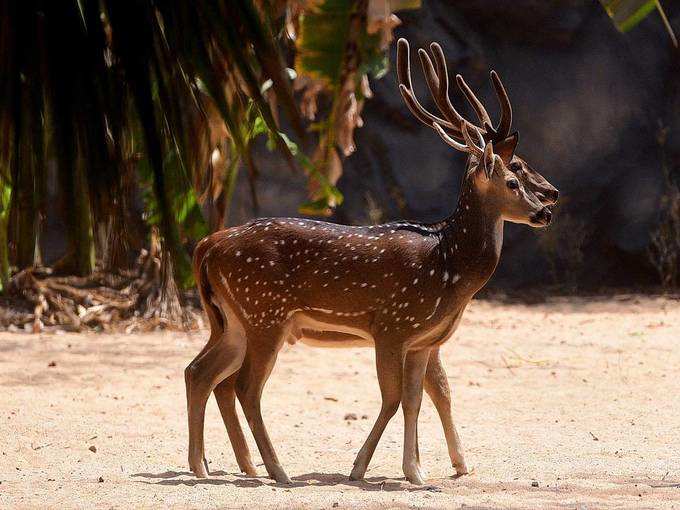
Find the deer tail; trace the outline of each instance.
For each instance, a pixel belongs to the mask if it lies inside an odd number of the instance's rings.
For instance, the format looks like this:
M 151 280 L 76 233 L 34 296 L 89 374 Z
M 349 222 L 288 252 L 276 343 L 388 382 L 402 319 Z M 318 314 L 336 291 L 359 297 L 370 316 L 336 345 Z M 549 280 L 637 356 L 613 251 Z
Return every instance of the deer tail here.
M 208 243 L 204 240 L 196 246 L 193 259 L 193 268 L 194 276 L 202 304 L 208 318 L 212 332 L 217 336 L 225 330 L 225 321 L 221 311 L 212 299 L 213 295 L 213 290 L 207 272 L 207 263 L 209 251 Z

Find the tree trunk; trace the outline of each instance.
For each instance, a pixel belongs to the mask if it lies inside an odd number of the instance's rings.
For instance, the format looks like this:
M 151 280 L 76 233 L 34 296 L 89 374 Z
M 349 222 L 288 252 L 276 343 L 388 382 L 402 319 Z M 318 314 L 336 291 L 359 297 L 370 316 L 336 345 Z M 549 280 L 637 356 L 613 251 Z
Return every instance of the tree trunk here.
M 8 235 L 9 213 L 9 209 L 11 194 L 11 188 L 9 184 L 4 182 L 0 176 L 0 293 L 5 289 L 9 281 L 10 276 L 9 259 L 9 243 Z
M 67 238 L 67 253 L 54 267 L 60 272 L 78 275 L 88 275 L 93 271 L 95 263 L 94 239 L 88 189 L 81 162 L 68 157 L 60 160 L 71 160 L 71 167 L 61 168 L 59 173 Z
M 37 213 L 35 205 L 34 178 L 34 171 L 31 154 L 27 154 L 28 144 L 22 143 L 14 187 L 12 205 L 15 209 L 13 216 L 16 222 L 15 231 L 16 250 L 15 255 L 15 264 L 19 270 L 32 267 L 35 261 L 37 234 L 36 228 L 37 224 Z
M 35 118 L 29 90 L 27 86 L 17 83 L 21 96 L 21 103 L 21 111 L 15 112 L 16 126 L 12 164 L 13 186 L 11 205 L 13 209 L 11 216 L 13 223 L 13 231 L 15 246 L 15 263 L 19 270 L 34 266 L 36 253 L 38 217 L 36 189 L 35 188 L 36 166 L 42 162 L 42 143 L 34 137 L 34 133 L 42 130 L 42 126 L 34 124 Z M 34 147 L 32 142 L 37 142 L 38 147 Z M 24 112 L 30 112 L 27 116 Z

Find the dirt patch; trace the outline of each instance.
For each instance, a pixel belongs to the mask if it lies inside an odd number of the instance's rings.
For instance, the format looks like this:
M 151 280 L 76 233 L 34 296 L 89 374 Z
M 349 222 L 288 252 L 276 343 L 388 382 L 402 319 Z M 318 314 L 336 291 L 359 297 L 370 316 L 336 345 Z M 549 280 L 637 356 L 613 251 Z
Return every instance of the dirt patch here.
M 186 420 L 183 369 L 207 339 L 207 332 L 126 335 L 68 334 L 32 335 L 0 333 L 0 421 L 0 508 L 82 507 L 339 508 L 409 507 L 430 508 L 474 507 L 481 508 L 680 508 L 680 400 L 677 395 L 677 378 L 680 371 L 680 307 L 677 301 L 632 296 L 602 300 L 562 299 L 535 306 L 501 305 L 483 301 L 472 302 L 457 336 L 443 348 L 443 358 L 454 392 L 455 416 L 473 474 L 453 480 L 439 419 L 426 397 L 419 421 L 420 453 L 430 486 L 417 487 L 403 481 L 401 470 L 402 419 L 399 412 L 387 428 L 363 482 L 347 481 L 352 463 L 380 408 L 372 349 L 315 349 L 300 345 L 284 348 L 264 394 L 263 414 L 282 463 L 295 484 L 283 487 L 266 478 L 250 479 L 240 475 L 213 398 L 208 405 L 205 445 L 213 477 L 198 481 L 186 471 Z M 249 438 L 255 460 L 260 461 L 253 441 Z

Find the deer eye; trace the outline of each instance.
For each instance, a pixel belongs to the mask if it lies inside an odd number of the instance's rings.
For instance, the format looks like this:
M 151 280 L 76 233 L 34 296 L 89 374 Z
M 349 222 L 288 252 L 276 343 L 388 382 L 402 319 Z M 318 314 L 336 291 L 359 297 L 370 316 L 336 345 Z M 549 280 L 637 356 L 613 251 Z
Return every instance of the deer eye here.
M 519 188 L 519 184 L 518 180 L 514 179 L 509 179 L 507 182 L 507 187 L 514 190 Z
M 522 170 L 522 166 L 521 163 L 517 162 L 512 162 L 510 165 L 510 170 L 515 173 L 516 173 Z

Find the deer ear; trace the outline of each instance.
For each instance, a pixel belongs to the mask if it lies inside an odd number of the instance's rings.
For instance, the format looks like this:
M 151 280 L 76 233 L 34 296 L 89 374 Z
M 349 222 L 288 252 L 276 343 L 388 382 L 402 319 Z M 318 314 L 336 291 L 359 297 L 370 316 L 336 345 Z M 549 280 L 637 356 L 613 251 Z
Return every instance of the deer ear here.
M 494 144 L 494 149 L 495 153 L 499 155 L 505 164 L 509 164 L 513 156 L 517 146 L 519 139 L 519 135 L 517 131 L 507 137 L 499 141 Z
M 485 174 L 488 179 L 490 179 L 493 173 L 495 164 L 495 159 L 493 147 L 492 143 L 488 142 L 485 147 L 482 159 L 482 164 L 484 168 Z

